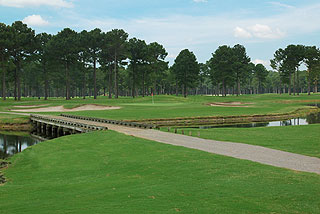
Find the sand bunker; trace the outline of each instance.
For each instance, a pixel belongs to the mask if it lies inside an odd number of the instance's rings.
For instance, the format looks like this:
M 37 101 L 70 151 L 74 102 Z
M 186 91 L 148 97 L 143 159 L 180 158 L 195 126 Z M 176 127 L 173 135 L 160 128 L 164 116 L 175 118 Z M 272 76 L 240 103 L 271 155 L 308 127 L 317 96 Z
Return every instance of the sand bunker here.
M 41 108 L 23 109 L 15 109 L 10 111 L 21 112 L 37 112 L 35 113 L 44 112 L 69 112 L 82 111 L 101 110 L 111 110 L 120 109 L 120 107 L 105 106 L 99 105 L 87 104 L 89 105 L 84 105 L 70 109 L 67 109 L 62 106 L 47 107 Z M 28 107 L 30 107 L 29 105 Z
M 254 104 L 252 103 L 233 102 L 216 102 L 214 103 L 209 103 L 208 105 L 212 106 L 227 107 L 251 107 L 247 104 Z
M 47 104 L 43 104 L 41 105 L 28 105 L 14 106 L 12 107 L 19 108 L 33 108 L 38 107 L 47 106 Z

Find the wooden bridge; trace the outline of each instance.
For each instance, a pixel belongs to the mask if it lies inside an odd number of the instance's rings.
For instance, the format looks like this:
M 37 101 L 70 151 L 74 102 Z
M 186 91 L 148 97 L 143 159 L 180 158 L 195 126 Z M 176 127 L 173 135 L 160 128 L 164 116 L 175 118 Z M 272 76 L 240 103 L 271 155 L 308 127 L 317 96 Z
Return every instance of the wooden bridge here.
M 155 128 L 154 126 L 143 124 L 121 121 L 104 119 L 98 118 L 78 116 L 61 114 L 60 116 L 44 115 L 39 115 L 31 114 L 30 118 L 33 128 L 32 133 L 38 136 L 48 139 L 56 138 L 62 136 L 74 134 L 83 133 L 100 130 L 108 130 L 108 124 L 138 128 L 149 129 Z

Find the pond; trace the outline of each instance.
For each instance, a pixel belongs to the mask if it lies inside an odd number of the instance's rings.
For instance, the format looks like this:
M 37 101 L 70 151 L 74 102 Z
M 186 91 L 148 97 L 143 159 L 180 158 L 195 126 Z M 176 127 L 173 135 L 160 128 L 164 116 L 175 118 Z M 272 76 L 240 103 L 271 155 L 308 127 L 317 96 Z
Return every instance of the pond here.
M 22 136 L 14 135 L 16 134 L 4 133 L 0 133 L 0 159 L 3 159 L 13 155 L 17 153 L 22 151 L 28 147 L 36 144 L 40 142 L 41 141 L 35 138 L 34 138 L 27 134 Z
M 289 120 L 281 121 L 262 122 L 258 123 L 253 123 L 237 124 L 233 124 L 214 126 L 202 126 L 198 128 L 202 129 L 219 128 L 228 128 L 226 127 L 235 128 L 244 128 L 261 127 L 265 127 L 284 126 L 291 126 L 304 125 L 315 124 L 320 123 L 320 112 L 312 114 L 310 114 L 303 118 L 294 118 Z

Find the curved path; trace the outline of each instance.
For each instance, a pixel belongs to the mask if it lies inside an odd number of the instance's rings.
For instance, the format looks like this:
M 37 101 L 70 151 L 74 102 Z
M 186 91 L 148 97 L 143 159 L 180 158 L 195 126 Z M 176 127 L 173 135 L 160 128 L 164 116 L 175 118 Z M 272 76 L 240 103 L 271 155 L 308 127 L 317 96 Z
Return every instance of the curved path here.
M 188 136 L 148 129 L 141 129 L 96 122 L 68 118 L 68 120 L 75 122 L 87 123 L 87 124 L 107 127 L 108 129 L 136 137 L 142 138 L 158 142 L 195 149 L 221 155 L 248 160 L 260 163 L 293 170 L 320 174 L 320 160 L 319 158 L 296 154 L 258 146 L 239 143 L 224 142 L 204 139 Z M 55 116 L 51 116 L 54 118 L 66 119 L 65 117 Z

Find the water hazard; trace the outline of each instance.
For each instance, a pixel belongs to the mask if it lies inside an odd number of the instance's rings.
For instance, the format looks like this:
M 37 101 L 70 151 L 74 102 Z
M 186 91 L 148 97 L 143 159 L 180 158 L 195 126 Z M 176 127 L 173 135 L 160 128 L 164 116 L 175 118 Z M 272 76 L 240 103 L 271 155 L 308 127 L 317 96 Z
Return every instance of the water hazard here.
M 204 126 L 198 127 L 201 129 L 220 128 L 224 128 L 228 127 L 235 128 L 245 128 L 262 127 L 266 127 L 285 126 L 292 126 L 303 125 L 316 124 L 320 123 L 320 112 L 312 114 L 310 114 L 303 118 L 294 118 L 289 120 L 281 121 L 262 122 L 256 123 L 236 124 L 230 124 L 215 126 Z
M 3 159 L 13 155 L 22 151 L 28 147 L 36 144 L 40 142 L 41 141 L 30 136 L 19 136 L 11 134 L 4 134 L 0 133 L 0 159 Z

